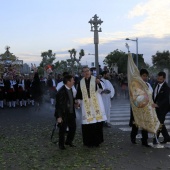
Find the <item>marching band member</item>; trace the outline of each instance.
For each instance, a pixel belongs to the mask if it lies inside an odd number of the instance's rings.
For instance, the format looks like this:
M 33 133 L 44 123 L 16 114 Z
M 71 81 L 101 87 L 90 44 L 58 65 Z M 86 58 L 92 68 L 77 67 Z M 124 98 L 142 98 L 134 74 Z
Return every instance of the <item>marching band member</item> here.
M 3 108 L 4 106 L 4 102 L 3 104 L 4 100 L 4 82 L 2 78 L 0 78 L 0 107 Z
M 51 75 L 53 76 L 49 75 L 49 80 L 48 78 L 47 84 L 49 88 L 50 95 L 50 99 L 51 105 L 54 105 L 54 99 L 57 91 L 56 90 L 56 83 L 55 79 L 53 75 Z
M 7 79 L 5 84 L 7 91 L 7 99 L 9 107 L 13 107 L 11 106 L 15 107 L 16 95 L 14 86 L 18 85 L 17 84 L 17 83 L 13 78 L 13 76 L 9 76 L 9 79 Z
M 22 107 L 24 103 L 24 106 L 26 106 L 26 102 L 25 87 L 25 83 L 24 76 L 20 76 L 20 77 L 18 85 L 18 97 L 20 106 Z

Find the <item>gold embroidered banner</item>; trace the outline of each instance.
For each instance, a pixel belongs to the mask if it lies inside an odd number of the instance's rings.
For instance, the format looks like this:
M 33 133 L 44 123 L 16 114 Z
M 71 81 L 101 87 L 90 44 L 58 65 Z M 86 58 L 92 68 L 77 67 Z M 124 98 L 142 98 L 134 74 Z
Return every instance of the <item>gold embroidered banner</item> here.
M 135 122 L 135 124 L 139 127 L 148 131 L 149 132 L 157 134 L 156 133 L 160 125 L 160 123 L 158 119 L 154 108 L 152 108 L 153 101 L 152 98 L 152 94 L 149 90 L 148 86 L 146 84 L 142 79 L 140 76 L 139 71 L 134 62 L 133 61 L 132 54 L 129 53 L 128 58 L 128 83 L 130 99 L 130 102 L 132 109 Z

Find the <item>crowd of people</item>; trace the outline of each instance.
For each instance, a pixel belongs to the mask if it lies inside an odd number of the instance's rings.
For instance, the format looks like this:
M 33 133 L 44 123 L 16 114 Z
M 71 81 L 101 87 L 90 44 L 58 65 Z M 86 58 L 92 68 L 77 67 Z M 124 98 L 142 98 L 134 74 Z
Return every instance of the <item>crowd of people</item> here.
M 40 102 L 40 101 L 42 97 L 41 84 L 40 79 L 38 73 L 35 73 L 34 76 L 22 76 L 24 75 L 17 76 L 13 76 L 11 75 L 0 78 L 0 108 L 4 109 L 4 106 L 6 106 L 10 108 L 14 108 L 18 106 L 22 107 L 26 107 L 28 105 L 33 105 L 34 107 L 35 101 Z
M 33 76 L 8 76 L 0 79 L 0 108 L 4 108 L 4 105 L 11 108 L 15 108 L 16 106 L 25 107 L 28 105 L 34 105 L 35 102 L 40 103 L 44 92 L 48 92 L 50 97 L 50 103 L 55 106 L 55 116 L 59 129 L 59 148 L 62 150 L 66 149 L 64 145 L 69 145 L 70 147 L 74 147 L 73 141 L 76 131 L 76 116 L 75 109 L 80 108 L 82 116 L 82 132 L 83 144 L 88 147 L 97 147 L 104 141 L 103 134 L 103 127 L 111 127 L 110 122 L 110 115 L 111 99 L 119 95 L 118 86 L 123 90 L 123 94 L 128 96 L 128 85 L 127 76 L 113 72 L 111 73 L 106 69 L 100 71 L 100 76 L 96 76 L 96 72 L 87 67 L 83 67 L 81 76 L 76 75 L 72 75 L 66 72 L 59 74 L 56 79 L 52 73 L 46 78 L 39 77 L 36 71 Z M 143 68 L 140 72 L 142 80 L 147 83 L 147 85 L 153 95 L 153 106 L 155 109 L 162 128 L 158 132 L 156 138 L 153 139 L 153 143 L 156 144 L 161 132 L 164 138 L 163 143 L 170 142 L 170 137 L 164 124 L 166 115 L 169 110 L 169 88 L 165 80 L 167 75 L 163 72 L 158 73 L 157 81 L 153 82 L 154 88 L 148 82 L 149 72 Z M 132 127 L 131 136 L 131 142 L 136 145 L 136 136 L 138 132 L 133 115 L 132 108 L 131 110 L 130 126 Z M 142 130 L 142 145 L 149 147 L 147 140 L 148 138 L 148 133 L 146 130 Z M 66 140 L 65 139 L 66 128 L 69 128 Z M 112 83 L 108 80 L 111 79 Z
M 104 125 L 109 128 L 110 118 L 110 107 L 111 103 L 110 101 L 113 97 L 115 93 L 115 89 L 108 79 L 109 72 L 103 71 L 100 78 L 96 77 L 91 74 L 93 74 L 88 67 L 84 67 L 82 71 L 83 75 L 80 81 L 77 85 L 74 94 L 73 92 L 74 80 L 73 76 L 69 75 L 65 75 L 63 82 L 64 85 L 60 88 L 56 96 L 56 107 L 55 114 L 56 120 L 58 124 L 59 130 L 59 148 L 63 150 L 66 149 L 64 145 L 68 145 L 71 147 L 76 147 L 73 143 L 75 133 L 76 129 L 76 123 L 75 108 L 81 108 L 82 120 L 82 132 L 83 144 L 88 147 L 97 147 L 104 141 L 103 134 L 103 129 Z M 162 145 L 170 141 L 170 137 L 164 123 L 167 114 L 170 108 L 170 103 L 169 98 L 170 90 L 166 81 L 166 76 L 165 72 L 159 72 L 157 76 L 157 80 L 155 84 L 154 89 L 148 82 L 149 72 L 145 69 L 140 69 L 140 75 L 142 79 L 146 84 L 148 86 L 149 92 L 153 97 L 153 102 L 152 106 L 155 110 L 159 121 L 161 125 L 153 139 L 153 144 L 159 144 L 159 138 L 161 132 L 163 136 L 163 141 L 160 142 Z M 132 109 L 131 110 L 131 116 L 129 125 L 133 128 L 132 129 L 130 136 L 132 144 L 136 144 L 136 136 L 138 133 L 138 127 L 134 119 Z M 150 147 L 148 144 L 148 132 L 144 129 L 142 129 L 142 136 L 141 141 L 143 146 Z M 65 133 L 67 127 L 70 129 L 65 140 Z
M 113 98 L 115 92 L 113 86 L 108 79 L 109 75 L 107 71 L 103 71 L 100 78 L 94 76 L 92 71 L 87 67 L 83 67 L 82 72 L 82 76 L 76 84 L 73 76 L 63 72 L 63 77 L 62 86 L 59 87 L 56 96 L 55 114 L 56 120 L 58 124 L 59 130 L 59 148 L 62 150 L 66 149 L 64 145 L 68 145 L 71 147 L 76 147 L 73 143 L 74 138 L 76 130 L 76 118 L 75 109 L 80 107 L 82 116 L 81 122 L 82 126 L 82 134 L 83 142 L 84 146 L 91 147 L 98 147 L 104 141 L 103 134 L 103 126 L 110 127 L 110 116 L 111 98 Z M 66 139 L 65 138 L 66 128 L 69 128 Z M 52 82 L 55 80 L 48 80 Z

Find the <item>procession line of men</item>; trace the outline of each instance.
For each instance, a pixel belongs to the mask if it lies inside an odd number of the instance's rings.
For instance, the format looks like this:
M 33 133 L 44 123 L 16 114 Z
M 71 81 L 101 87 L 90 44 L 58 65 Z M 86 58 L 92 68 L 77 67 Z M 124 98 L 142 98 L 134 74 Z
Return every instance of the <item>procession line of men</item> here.
M 32 77 L 28 78 L 27 76 L 26 78 L 23 76 L 17 77 L 13 77 L 12 75 L 10 76 L 8 76 L 3 79 L 1 77 L 0 82 L 0 108 L 4 108 L 4 105 L 6 105 L 11 108 L 11 107 L 15 108 L 17 104 L 18 105 L 22 107 L 22 106 L 26 106 L 31 103 L 33 106 L 34 104 L 34 100 L 32 96 L 31 95 L 31 89 L 32 81 Z

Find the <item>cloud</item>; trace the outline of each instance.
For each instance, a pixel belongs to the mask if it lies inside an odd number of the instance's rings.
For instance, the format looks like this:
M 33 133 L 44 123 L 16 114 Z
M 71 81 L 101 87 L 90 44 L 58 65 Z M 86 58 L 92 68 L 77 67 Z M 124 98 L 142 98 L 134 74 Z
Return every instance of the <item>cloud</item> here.
M 135 6 L 128 12 L 126 20 L 130 23 L 133 21 L 133 24 L 126 30 L 128 31 L 123 31 L 111 32 L 99 33 L 99 38 L 100 44 L 107 43 L 111 41 L 124 39 L 128 37 L 138 37 L 140 38 L 148 36 L 148 37 L 163 38 L 169 35 L 170 35 L 170 11 L 169 13 L 170 5 L 170 1 L 168 0 L 161 1 L 159 0 L 149 0 L 146 2 L 140 3 Z M 89 37 L 72 40 L 75 42 L 83 45 L 84 44 L 93 44 L 93 36 Z
M 110 32 L 106 33 L 106 32 L 101 35 L 99 35 L 99 43 L 102 44 L 107 43 L 114 40 L 119 40 L 125 37 L 126 37 L 127 33 L 126 32 L 122 32 L 108 33 Z M 82 45 L 89 44 L 94 44 L 94 40 L 93 37 L 86 37 L 88 38 L 83 38 L 75 39 L 72 41 Z
M 166 35 L 170 35 L 170 29 L 169 31 L 170 23 L 170 14 L 169 10 L 170 6 L 170 1 L 168 0 L 161 1 L 159 0 L 150 0 L 145 3 L 141 3 L 136 6 L 129 12 L 128 17 L 129 19 L 133 19 L 141 17 L 141 16 L 145 18 L 140 22 L 134 25 L 133 27 L 136 32 L 138 35 L 139 36 L 153 35 L 154 37 L 161 38 L 165 37 Z
M 165 36 L 164 38 L 160 38 L 152 37 L 144 36 L 146 37 L 140 37 L 138 40 L 139 44 L 138 48 L 139 50 L 139 54 L 143 54 L 146 63 L 152 64 L 151 57 L 152 55 L 156 54 L 157 51 L 163 52 L 165 50 L 170 50 L 170 36 Z M 99 51 L 99 62 L 102 66 L 103 68 L 103 61 L 106 56 L 111 52 L 117 49 L 121 50 L 122 51 L 127 52 L 127 50 L 125 46 L 125 42 L 126 42 L 124 38 L 120 39 L 114 39 L 104 43 L 100 43 L 98 47 Z M 91 62 L 95 62 L 95 56 L 93 55 L 88 55 L 89 53 L 93 54 L 95 53 L 95 49 L 94 44 L 90 43 L 91 44 L 81 44 L 74 49 L 77 51 L 77 56 L 78 58 L 78 54 L 81 49 L 84 49 L 86 55 L 82 58 L 81 63 L 83 64 L 87 64 L 91 67 Z M 18 53 L 14 54 L 21 60 L 24 60 L 24 63 L 28 63 L 29 64 L 34 63 L 38 66 L 42 59 L 40 56 L 40 53 L 32 53 L 26 52 L 28 53 Z M 72 48 L 66 49 L 53 50 L 56 55 L 56 61 L 66 60 L 70 58 L 68 51 L 68 50 Z M 129 41 L 128 40 L 129 47 L 130 45 L 130 50 L 132 53 L 136 53 L 136 47 L 135 42 Z M 107 35 L 109 35 L 108 32 Z
M 165 49 L 165 51 L 170 50 L 170 40 L 169 42 L 170 36 L 165 36 L 164 38 L 160 38 L 152 37 L 144 36 L 146 37 L 140 37 L 138 40 L 138 52 L 139 54 L 143 54 L 143 56 L 146 62 L 152 65 L 152 63 L 151 56 L 155 54 L 156 54 L 157 51 L 163 52 Z M 103 44 L 99 44 L 99 58 L 100 64 L 103 63 L 104 58 L 111 52 L 117 49 L 118 49 L 124 52 L 127 52 L 127 50 L 125 46 L 125 42 L 127 42 L 123 39 L 119 39 L 121 40 L 113 40 Z M 94 49 L 95 49 L 93 44 L 87 44 L 85 45 L 81 45 L 76 49 L 84 49 L 85 51 L 86 56 L 83 57 L 82 61 L 87 61 L 91 62 L 94 61 L 94 57 L 92 56 L 90 56 L 89 58 L 88 53 L 93 53 L 94 55 Z M 136 43 L 131 41 L 127 41 L 130 47 L 130 51 L 133 53 L 136 53 Z
M 139 47 L 139 53 L 144 54 L 144 58 L 147 63 L 152 64 L 151 57 L 153 55 L 158 51 L 169 50 L 170 44 L 169 40 L 170 38 L 170 11 L 169 13 L 170 5 L 170 0 L 159 1 L 161 0 L 149 0 L 138 4 L 131 9 L 128 13 L 126 20 L 132 23 L 131 27 L 128 27 L 127 31 L 107 32 L 103 32 L 99 34 L 99 54 L 104 60 L 104 56 L 107 56 L 112 50 L 118 49 L 124 51 L 128 51 L 125 47 L 125 38 L 131 38 L 138 37 Z M 73 41 L 80 44 L 80 48 L 82 48 L 89 53 L 94 53 L 93 35 L 92 37 L 82 38 Z M 136 47 L 135 42 L 128 41 L 130 48 L 131 52 L 136 53 Z

